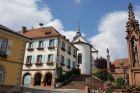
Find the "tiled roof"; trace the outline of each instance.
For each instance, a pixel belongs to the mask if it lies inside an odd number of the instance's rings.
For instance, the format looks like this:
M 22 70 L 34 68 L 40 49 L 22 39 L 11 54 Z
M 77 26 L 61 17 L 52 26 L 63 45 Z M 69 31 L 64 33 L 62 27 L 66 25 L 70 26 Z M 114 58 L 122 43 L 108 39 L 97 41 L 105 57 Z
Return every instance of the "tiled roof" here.
M 4 29 L 3 30 L 13 34 L 21 37 L 26 39 L 30 39 L 29 38 L 18 33 L 4 26 L 0 24 L 0 29 Z
M 125 59 L 116 59 L 113 63 L 115 67 L 115 73 L 124 73 L 124 69 L 123 71 L 121 64 L 123 63 L 123 66 L 128 67 L 129 67 L 129 63 L 128 58 L 123 58 Z
M 117 59 L 112 63 L 116 66 L 114 67 L 120 67 L 120 63 L 121 65 L 122 61 L 124 66 L 129 66 L 129 63 L 128 58 L 124 58 L 122 59 Z
M 37 38 L 46 37 L 57 36 L 61 35 L 56 29 L 51 26 L 50 27 L 46 27 L 38 28 L 27 30 L 27 31 L 23 33 L 23 35 L 28 37 L 31 38 Z

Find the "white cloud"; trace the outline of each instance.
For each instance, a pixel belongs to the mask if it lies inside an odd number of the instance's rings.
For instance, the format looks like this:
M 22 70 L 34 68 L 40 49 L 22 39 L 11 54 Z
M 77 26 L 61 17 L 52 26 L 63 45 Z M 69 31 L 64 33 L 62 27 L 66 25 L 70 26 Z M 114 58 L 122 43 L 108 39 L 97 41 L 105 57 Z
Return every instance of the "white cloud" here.
M 112 61 L 117 58 L 127 57 L 127 42 L 125 38 L 126 34 L 125 32 L 126 30 L 125 25 L 127 21 L 127 12 L 121 11 L 120 12 L 116 12 L 110 13 L 104 16 L 99 22 L 100 22 L 98 26 L 98 29 L 99 33 L 91 38 L 90 37 L 90 42 L 91 40 L 92 44 L 94 44 L 97 49 L 98 47 L 99 53 L 99 55 L 102 56 L 106 57 L 106 49 L 109 48 L 110 52 L 111 59 Z
M 0 24 L 4 25 L 10 28 L 11 29 L 18 31 L 22 29 L 21 28 L 22 26 L 26 26 L 29 29 L 33 27 L 39 27 L 38 23 L 43 23 L 45 27 L 46 26 L 53 26 L 61 33 L 67 36 L 68 36 L 69 39 L 69 36 L 71 41 L 72 39 L 70 36 L 75 34 L 75 31 L 64 31 L 64 28 L 62 23 L 61 20 L 57 19 L 54 18 L 48 6 L 44 4 L 42 1 L 43 0 L 1 0 L 0 7 L 0 14 L 1 12 L 0 20 Z M 42 4 L 43 3 L 43 5 L 41 6 L 44 6 L 40 8 L 37 3 L 38 3 Z
M 82 0 L 75 0 L 75 2 L 79 4 L 81 1 Z
M 128 15 L 127 11 L 119 11 L 117 12 L 113 12 L 106 15 L 99 21 L 98 30 L 99 33 L 96 35 L 90 38 L 91 43 L 99 50 L 99 55 L 102 56 L 106 57 L 106 49 L 109 48 L 110 52 L 110 56 L 112 61 L 118 58 L 124 58 L 128 57 L 128 53 L 127 42 L 125 38 L 126 36 L 126 23 L 128 19 Z M 140 7 L 137 7 L 135 12 L 137 16 L 136 15 L 136 19 L 140 19 Z

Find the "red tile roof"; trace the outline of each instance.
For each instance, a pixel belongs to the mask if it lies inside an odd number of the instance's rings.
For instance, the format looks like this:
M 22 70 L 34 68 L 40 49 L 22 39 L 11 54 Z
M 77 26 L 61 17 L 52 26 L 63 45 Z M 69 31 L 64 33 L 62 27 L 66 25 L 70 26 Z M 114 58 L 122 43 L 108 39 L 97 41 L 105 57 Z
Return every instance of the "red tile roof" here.
M 125 59 L 116 59 L 113 63 L 115 67 L 115 73 L 124 73 L 123 68 L 122 70 L 121 65 L 123 62 L 123 66 L 128 67 L 129 67 L 129 63 L 128 58 L 123 58 Z
M 121 59 L 117 59 L 112 63 L 116 66 L 114 67 L 120 67 L 120 66 L 122 62 L 124 66 L 129 66 L 129 63 L 128 58 L 125 58 Z
M 51 26 L 49 27 L 45 27 L 32 29 L 28 30 L 23 33 L 22 34 L 27 37 L 32 38 L 37 38 L 46 37 L 57 36 L 61 35 L 56 29 Z

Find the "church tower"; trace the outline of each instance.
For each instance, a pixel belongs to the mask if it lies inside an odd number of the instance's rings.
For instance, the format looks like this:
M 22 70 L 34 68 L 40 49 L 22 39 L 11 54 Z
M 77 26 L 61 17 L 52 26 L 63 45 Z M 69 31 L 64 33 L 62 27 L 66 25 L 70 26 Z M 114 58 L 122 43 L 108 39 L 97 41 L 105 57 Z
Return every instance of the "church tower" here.
M 128 21 L 126 25 L 126 30 L 127 36 L 126 36 L 128 47 L 128 55 L 130 67 L 129 70 L 129 81 L 130 85 L 137 86 L 135 85 L 140 85 L 140 33 L 138 20 L 135 19 L 135 14 L 134 16 L 133 8 L 131 4 L 129 4 L 128 9 Z
M 98 50 L 97 50 L 89 43 L 85 39 L 82 35 L 80 31 L 79 21 L 78 23 L 78 30 L 75 36 L 76 37 L 74 37 L 72 42 L 74 46 L 78 48 L 77 55 L 77 59 L 79 66 L 80 71 L 81 69 L 81 74 L 84 75 L 90 75 L 92 74 L 92 70 L 94 66 L 93 67 L 94 61 L 98 55 Z

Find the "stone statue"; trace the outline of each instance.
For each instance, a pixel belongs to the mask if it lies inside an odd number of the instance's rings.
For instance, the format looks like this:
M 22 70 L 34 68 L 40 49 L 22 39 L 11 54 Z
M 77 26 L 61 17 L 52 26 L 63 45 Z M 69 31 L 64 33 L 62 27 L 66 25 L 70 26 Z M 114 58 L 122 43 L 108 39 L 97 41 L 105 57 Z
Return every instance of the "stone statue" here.
M 132 46 L 133 58 L 133 66 L 136 66 L 138 63 L 138 58 L 137 45 L 137 40 L 134 38 L 132 41 Z

